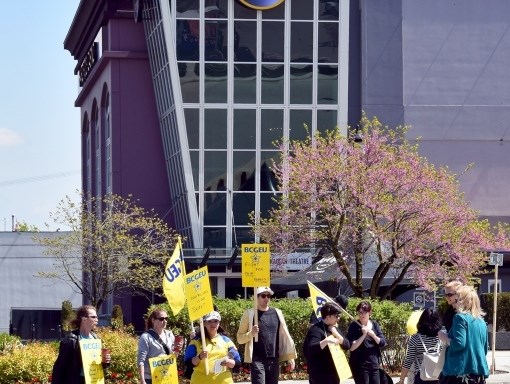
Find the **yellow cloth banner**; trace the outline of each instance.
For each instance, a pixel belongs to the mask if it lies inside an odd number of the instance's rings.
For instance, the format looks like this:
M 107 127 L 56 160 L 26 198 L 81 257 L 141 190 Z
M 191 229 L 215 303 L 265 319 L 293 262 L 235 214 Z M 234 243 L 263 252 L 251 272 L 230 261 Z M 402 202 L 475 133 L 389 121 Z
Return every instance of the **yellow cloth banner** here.
M 338 345 L 327 344 L 331 353 L 337 372 L 341 382 L 348 379 L 348 378 L 352 377 L 352 374 L 344 352 Z M 320 321 L 322 319 L 320 311 L 323 305 L 327 302 L 332 302 L 334 301 L 323 292 L 316 287 L 313 283 L 307 281 L 310 293 L 310 297 L 312 302 L 312 306 L 315 313 Z
M 270 249 L 269 244 L 241 244 L 242 254 L 242 287 L 251 287 L 270 286 Z
M 102 359 L 101 354 L 102 343 L 100 339 L 81 339 L 79 342 L 81 353 L 83 366 L 83 370 L 86 384 L 105 384 L 103 368 L 101 362 Z
M 180 236 L 177 243 L 171 258 L 168 261 L 165 270 L 163 280 L 163 290 L 174 316 L 178 314 L 184 307 L 186 303 L 186 297 L 184 289 L 184 278 L 185 272 L 184 263 L 181 259 L 180 255 L 182 246 Z
M 417 324 L 423 312 L 423 310 L 416 310 L 411 313 L 411 314 L 407 321 L 406 326 L 407 334 L 412 335 L 418 332 L 417 328 Z
M 185 292 L 188 303 L 188 311 L 191 322 L 199 319 L 206 314 L 214 310 L 207 265 L 186 275 L 185 278 Z
M 171 354 L 172 355 L 158 356 L 160 357 L 149 358 L 149 363 L 151 372 L 152 384 L 178 384 L 177 361 L 175 355 Z

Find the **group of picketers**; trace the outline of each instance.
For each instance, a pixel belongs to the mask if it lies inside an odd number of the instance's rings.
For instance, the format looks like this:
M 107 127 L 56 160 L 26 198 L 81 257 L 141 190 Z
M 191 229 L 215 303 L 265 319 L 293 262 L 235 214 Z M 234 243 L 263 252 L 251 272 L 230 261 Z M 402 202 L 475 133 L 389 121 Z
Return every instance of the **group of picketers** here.
M 453 280 L 445 285 L 445 295 L 450 307 L 442 317 L 433 309 L 424 309 L 417 324 L 417 333 L 408 339 L 406 354 L 399 383 L 432 384 L 484 384 L 489 372 L 486 357 L 488 349 L 488 334 L 476 289 Z M 338 319 L 347 308 L 348 298 L 340 294 L 331 302 L 327 302 L 320 308 L 321 318 L 312 313 L 309 328 L 303 343 L 303 351 L 311 384 L 340 384 L 340 379 L 328 344 L 334 344 L 349 352 L 349 365 L 355 384 L 386 384 L 381 381 L 381 350 L 387 343 L 380 325 L 371 319 L 372 309 L 370 302 L 362 301 L 356 306 L 357 318 L 351 322 L 345 333 L 338 329 Z M 294 341 L 290 334 L 282 310 L 269 306 L 274 293 L 270 287 L 257 287 L 255 291 L 257 308 L 247 309 L 242 316 L 237 333 L 237 343 L 244 345 L 243 361 L 250 364 L 251 384 L 277 384 L 280 373 L 280 363 L 287 362 L 289 371 L 294 370 L 297 354 Z M 203 317 L 204 339 L 200 334 L 200 329 L 193 333 L 183 355 L 187 367 L 185 376 L 191 380 L 191 384 L 233 384 L 232 369 L 241 365 L 241 357 L 235 344 L 225 333 L 221 325 L 221 314 L 216 310 Z M 53 371 L 53 384 L 85 383 L 82 359 L 77 343 L 81 338 L 98 338 L 92 331 L 97 322 L 97 315 L 94 307 L 84 306 L 78 309 L 75 324 L 77 329 L 61 341 L 59 352 Z M 176 337 L 167 327 L 168 314 L 162 309 L 154 309 L 147 319 L 147 331 L 141 335 L 138 343 L 137 362 L 140 384 L 153 384 L 149 363 L 149 359 L 174 353 L 180 354 L 185 346 L 181 337 Z M 438 377 L 423 379 L 420 374 L 424 354 L 432 351 L 444 353 L 444 364 Z M 107 353 L 102 359 L 102 366 L 107 367 L 112 359 Z

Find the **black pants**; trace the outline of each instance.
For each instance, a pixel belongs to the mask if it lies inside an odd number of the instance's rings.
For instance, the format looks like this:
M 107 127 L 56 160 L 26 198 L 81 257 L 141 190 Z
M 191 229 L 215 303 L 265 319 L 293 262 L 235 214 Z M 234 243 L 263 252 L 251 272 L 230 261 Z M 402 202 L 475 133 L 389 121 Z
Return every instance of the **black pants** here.
M 380 384 L 380 375 L 378 367 L 373 369 L 359 369 L 355 371 L 352 371 L 355 384 Z
M 278 384 L 280 370 L 278 357 L 273 357 L 269 358 L 255 358 L 250 365 L 251 381 L 252 384 Z

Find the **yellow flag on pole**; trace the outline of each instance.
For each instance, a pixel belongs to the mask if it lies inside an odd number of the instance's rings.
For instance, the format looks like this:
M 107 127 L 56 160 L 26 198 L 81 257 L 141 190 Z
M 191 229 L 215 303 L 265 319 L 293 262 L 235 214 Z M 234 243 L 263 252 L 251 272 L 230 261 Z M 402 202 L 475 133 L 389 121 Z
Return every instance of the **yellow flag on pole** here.
M 177 244 L 171 257 L 168 261 L 164 272 L 163 283 L 163 290 L 174 316 L 178 314 L 184 307 L 186 302 L 186 298 L 184 288 L 184 277 L 185 272 L 184 263 L 180 257 L 182 245 L 180 237 L 179 236 Z

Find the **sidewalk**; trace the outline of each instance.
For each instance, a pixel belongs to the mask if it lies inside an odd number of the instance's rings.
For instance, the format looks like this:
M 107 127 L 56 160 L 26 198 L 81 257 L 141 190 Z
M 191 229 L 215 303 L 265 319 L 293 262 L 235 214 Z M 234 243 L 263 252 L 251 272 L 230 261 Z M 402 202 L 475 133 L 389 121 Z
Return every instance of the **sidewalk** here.
M 501 373 L 490 375 L 486 382 L 488 384 L 492 384 L 496 383 L 501 384 L 510 384 L 510 350 L 506 351 L 495 351 L 495 369 L 498 371 L 504 371 L 507 373 Z M 286 384 L 304 384 L 309 382 L 306 380 L 286 380 L 279 383 Z M 492 353 L 490 350 L 487 356 L 488 365 L 490 370 L 492 360 Z M 342 382 L 341 384 L 354 384 L 354 380 L 352 378 Z M 394 383 L 398 382 L 399 378 L 397 376 L 393 378 Z M 243 384 L 251 384 L 249 383 L 240 383 Z

